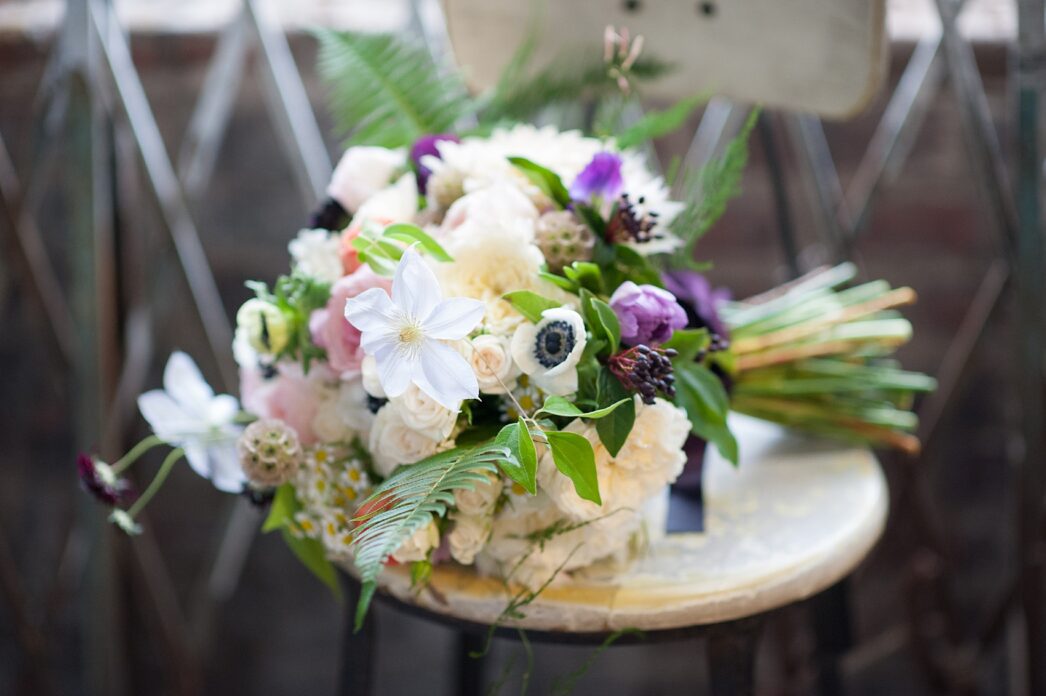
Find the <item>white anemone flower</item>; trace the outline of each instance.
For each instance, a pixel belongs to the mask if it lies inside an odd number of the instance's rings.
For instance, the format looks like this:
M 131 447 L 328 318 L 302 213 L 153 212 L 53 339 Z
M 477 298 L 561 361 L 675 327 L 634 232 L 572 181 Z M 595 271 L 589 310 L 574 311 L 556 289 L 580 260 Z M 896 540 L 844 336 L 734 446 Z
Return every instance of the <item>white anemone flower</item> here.
M 346 301 L 345 318 L 361 332 L 361 346 L 366 354 L 374 357 L 381 386 L 388 398 L 401 396 L 412 383 L 443 406 L 456 411 L 462 400 L 478 398 L 478 381 L 470 365 L 460 353 L 442 341 L 453 341 L 465 338 L 482 319 L 485 308 L 484 302 L 467 298 L 442 299 L 442 292 L 434 273 L 415 251 L 407 248 L 398 264 L 392 286 L 392 297 L 382 288 L 372 288 Z
M 570 309 L 561 307 L 543 310 L 541 321 L 536 324 L 525 322 L 517 327 L 511 341 L 511 351 L 513 359 L 522 371 L 528 375 L 536 386 L 550 394 L 563 396 L 576 392 L 578 387 L 577 367 L 586 344 L 586 332 L 584 322 L 580 314 Z
M 183 352 L 175 352 L 170 356 L 164 371 L 164 390 L 152 390 L 138 397 L 138 406 L 143 416 L 157 436 L 172 446 L 181 447 L 189 464 L 196 473 L 212 482 L 215 487 L 224 492 L 239 493 L 247 480 L 240 466 L 235 444 L 241 429 L 235 422 L 239 409 L 238 401 L 232 396 L 224 394 L 216 395 L 204 379 L 194 361 Z

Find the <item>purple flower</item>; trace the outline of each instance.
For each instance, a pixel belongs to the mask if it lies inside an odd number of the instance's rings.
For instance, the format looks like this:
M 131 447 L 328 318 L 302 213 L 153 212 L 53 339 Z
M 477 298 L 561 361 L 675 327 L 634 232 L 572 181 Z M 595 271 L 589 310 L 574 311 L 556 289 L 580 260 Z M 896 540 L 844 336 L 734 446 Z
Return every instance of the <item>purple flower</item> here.
M 656 346 L 668 340 L 676 329 L 684 328 L 687 324 L 687 314 L 670 292 L 651 285 L 638 285 L 631 281 L 627 281 L 616 289 L 610 299 L 610 304 L 620 323 L 622 341 L 628 345 L 639 345 Z
M 426 191 L 429 177 L 432 173 L 430 169 L 422 164 L 422 158 L 426 156 L 441 157 L 436 143 L 445 141 L 460 142 L 459 138 L 452 134 L 433 134 L 421 137 L 411 146 L 410 157 L 415 168 L 419 192 L 424 195 Z
M 618 198 L 623 189 L 623 180 L 621 172 L 622 161 L 618 155 L 607 152 L 601 152 L 596 154 L 574 180 L 569 188 L 569 195 L 574 200 L 588 202 L 596 196 L 605 200 Z
M 663 279 L 668 290 L 672 292 L 687 308 L 688 313 L 692 313 L 691 322 L 695 327 L 705 327 L 725 338 L 728 336 L 728 330 L 718 314 L 718 305 L 730 299 L 730 291 L 725 288 L 713 288 L 710 282 L 699 272 L 682 270 L 666 273 Z
M 110 507 L 124 504 L 134 499 L 135 493 L 131 484 L 127 479 L 118 477 L 107 464 L 97 461 L 88 454 L 80 453 L 77 458 L 77 469 L 83 488 L 99 501 Z

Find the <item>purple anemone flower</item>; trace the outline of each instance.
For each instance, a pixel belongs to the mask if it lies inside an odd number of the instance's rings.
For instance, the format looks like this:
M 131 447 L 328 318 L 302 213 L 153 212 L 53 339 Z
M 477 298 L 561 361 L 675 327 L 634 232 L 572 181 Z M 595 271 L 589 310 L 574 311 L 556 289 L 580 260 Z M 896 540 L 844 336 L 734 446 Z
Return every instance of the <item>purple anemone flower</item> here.
M 608 152 L 601 152 L 596 154 L 574 180 L 570 186 L 569 195 L 573 200 L 588 202 L 597 197 L 606 200 L 616 199 L 621 193 L 624 185 L 621 171 L 622 161 L 618 155 Z
M 619 320 L 622 340 L 625 344 L 633 346 L 641 344 L 648 346 L 656 346 L 668 340 L 676 329 L 684 328 L 687 324 L 687 316 L 685 310 L 677 302 L 675 297 L 669 292 L 651 285 L 638 285 L 631 281 L 627 281 L 616 289 L 610 298 L 610 305 Z
M 695 271 L 680 270 L 666 273 L 663 278 L 666 288 L 682 302 L 690 315 L 691 325 L 698 327 L 705 327 L 724 338 L 728 337 L 728 329 L 718 314 L 718 306 L 731 298 L 730 291 L 725 288 L 714 288 L 706 277 Z
M 422 158 L 426 156 L 441 157 L 436 143 L 445 141 L 460 142 L 459 138 L 452 134 L 433 134 L 420 137 L 413 145 L 410 151 L 410 158 L 415 168 L 419 192 L 423 195 L 426 193 L 428 179 L 432 172 L 429 168 L 422 164 Z

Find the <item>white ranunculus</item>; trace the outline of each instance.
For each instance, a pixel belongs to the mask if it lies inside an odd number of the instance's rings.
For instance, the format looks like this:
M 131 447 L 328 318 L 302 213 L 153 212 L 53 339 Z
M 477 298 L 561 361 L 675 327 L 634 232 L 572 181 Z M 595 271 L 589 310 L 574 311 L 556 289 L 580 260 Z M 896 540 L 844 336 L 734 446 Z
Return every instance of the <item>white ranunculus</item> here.
M 365 201 L 360 207 L 352 219 L 350 227 L 362 227 L 369 223 L 385 225 L 400 222 L 412 222 L 418 208 L 418 194 L 415 174 L 408 172 L 400 177 L 395 183 L 379 191 Z
M 438 528 L 434 520 L 420 528 L 392 554 L 392 558 L 399 563 L 408 563 L 425 560 L 431 550 L 438 546 L 440 541 Z
M 415 385 L 411 384 L 404 393 L 390 400 L 390 404 L 397 409 L 402 420 L 407 426 L 431 439 L 439 441 L 449 437 L 455 426 L 460 408 L 452 409 L 446 408 Z
M 396 172 L 406 166 L 406 152 L 402 149 L 392 149 L 360 146 L 347 149 L 335 169 L 326 193 L 346 210 L 352 212 L 358 211 L 365 201 L 389 184 Z
M 369 450 L 372 456 L 376 472 L 383 476 L 389 476 L 397 466 L 417 462 L 437 452 L 441 441 L 432 439 L 406 425 L 402 418 L 399 409 L 386 403 L 377 413 L 369 436 Z
M 489 515 L 475 515 L 451 514 L 453 526 L 447 538 L 451 555 L 454 560 L 463 565 L 471 565 L 474 561 L 476 556 L 482 549 L 490 535 L 491 529 L 491 519 Z
M 511 357 L 509 340 L 505 337 L 492 334 L 483 334 L 471 340 L 472 349 L 470 361 L 478 380 L 480 392 L 488 394 L 503 394 L 515 388 L 520 370 Z
M 511 340 L 511 351 L 513 359 L 523 372 L 530 376 L 533 383 L 547 393 L 557 395 L 569 395 L 577 390 L 577 367 L 586 343 L 586 332 L 583 318 L 575 311 L 563 307 L 545 310 L 542 314 L 542 320 L 536 324 L 528 322 L 521 323 L 516 329 Z
M 289 243 L 288 248 L 295 269 L 324 283 L 333 283 L 343 276 L 343 268 L 340 253 L 342 243 L 339 236 L 323 229 L 303 229 L 298 232 L 297 237 Z
M 440 236 L 450 236 L 465 223 L 470 223 L 476 227 L 483 227 L 487 223 L 496 225 L 505 220 L 515 220 L 532 223 L 528 226 L 521 226 L 525 236 L 529 235 L 528 242 L 533 240 L 533 224 L 539 216 L 539 212 L 532 202 L 515 186 L 502 182 L 490 186 L 464 196 L 455 202 L 446 213 L 440 228 Z
M 374 414 L 370 407 L 370 400 L 369 395 L 364 386 L 362 378 L 356 378 L 351 380 L 342 382 L 338 394 L 334 407 L 342 421 L 350 428 L 356 431 L 366 441 L 375 418 Z
M 387 398 L 380 381 L 375 358 L 370 355 L 366 355 L 361 362 L 361 374 L 362 386 L 368 394 L 377 398 Z
M 464 489 L 458 489 L 454 491 L 455 506 L 462 515 L 475 516 L 488 514 L 493 510 L 502 491 L 503 485 L 501 479 L 494 475 L 489 475 L 486 483 L 477 483 L 472 490 Z

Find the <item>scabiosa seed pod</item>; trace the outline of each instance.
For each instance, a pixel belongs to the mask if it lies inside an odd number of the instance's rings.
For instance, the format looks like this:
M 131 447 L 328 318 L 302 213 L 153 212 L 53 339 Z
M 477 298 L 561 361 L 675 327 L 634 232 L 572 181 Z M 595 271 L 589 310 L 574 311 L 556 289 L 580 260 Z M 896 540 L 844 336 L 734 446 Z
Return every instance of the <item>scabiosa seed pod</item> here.
M 535 241 L 543 253 L 550 270 L 556 272 L 576 261 L 586 261 L 591 260 L 595 242 L 594 235 L 587 225 L 580 222 L 571 211 L 564 211 L 545 212 L 537 221 L 535 231 Z
M 278 486 L 290 479 L 297 471 L 303 456 L 302 448 L 296 431 L 281 420 L 273 419 L 261 419 L 247 426 L 237 442 L 237 447 L 241 466 L 251 483 L 260 487 L 273 487 Z

